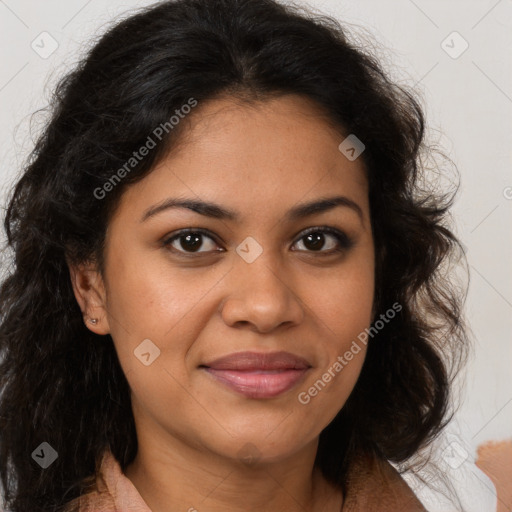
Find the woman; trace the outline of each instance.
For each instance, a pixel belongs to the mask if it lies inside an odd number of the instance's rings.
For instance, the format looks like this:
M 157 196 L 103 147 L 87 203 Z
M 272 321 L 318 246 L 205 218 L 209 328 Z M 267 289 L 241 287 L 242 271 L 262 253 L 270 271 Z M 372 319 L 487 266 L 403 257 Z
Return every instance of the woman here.
M 463 296 L 444 270 L 461 246 L 445 222 L 454 196 L 424 188 L 424 114 L 413 94 L 389 81 L 376 59 L 352 45 L 335 19 L 312 16 L 269 0 L 182 0 L 157 3 L 111 28 L 56 89 L 52 116 L 14 190 L 4 222 L 15 265 L 1 287 L 1 402 L 0 470 L 8 510 L 269 511 L 426 510 L 391 463 L 406 469 L 449 421 L 449 382 L 466 353 L 467 337 L 461 311 Z

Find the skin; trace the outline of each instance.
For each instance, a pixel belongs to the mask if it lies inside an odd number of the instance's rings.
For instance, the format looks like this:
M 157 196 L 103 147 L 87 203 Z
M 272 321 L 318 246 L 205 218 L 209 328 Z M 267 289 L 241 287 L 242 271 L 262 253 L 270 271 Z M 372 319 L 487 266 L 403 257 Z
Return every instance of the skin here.
M 126 189 L 107 230 L 104 276 L 98 273 L 93 263 L 70 268 L 74 292 L 86 319 L 97 318 L 97 324 L 86 324 L 96 334 L 110 334 L 131 389 L 138 442 L 138 455 L 125 472 L 153 512 L 184 511 L 300 511 L 341 510 L 342 496 L 313 467 L 320 433 L 343 407 L 360 374 L 366 346 L 307 404 L 298 402 L 298 394 L 309 389 L 346 351 L 373 319 L 374 279 L 374 247 L 369 212 L 368 187 L 361 157 L 351 162 L 337 148 L 345 136 L 328 123 L 317 105 L 300 96 L 289 95 L 248 106 L 224 97 L 198 106 L 189 117 L 185 143 L 159 163 L 147 177 Z M 198 366 L 219 357 L 244 350 L 260 352 L 288 351 L 308 359 L 312 367 L 298 386 L 276 397 L 261 399 L 248 398 L 217 382 Z M 240 213 L 238 221 L 213 219 L 184 208 L 167 209 L 141 222 L 147 209 L 173 196 L 211 201 Z M 286 212 L 299 204 L 337 195 L 349 198 L 359 206 L 362 216 L 344 205 L 300 219 L 286 220 Z M 353 247 L 325 256 L 339 244 L 328 232 L 317 250 L 302 232 L 308 228 L 326 225 L 344 232 L 355 240 Z M 191 255 L 182 236 L 166 247 L 162 242 L 183 228 L 202 228 L 212 232 Z M 144 339 L 151 339 L 161 354 L 147 367 L 133 353 Z M 264 251 L 250 264 L 235 250 L 250 235 Z M 248 453 L 254 456 L 249 464 L 242 459 Z
M 497 512 L 506 512 L 512 510 L 512 439 L 498 442 L 494 441 L 487 442 L 479 446 L 477 451 L 478 457 L 476 464 L 479 468 L 487 474 L 492 481 L 496 489 L 498 500 L 498 505 Z

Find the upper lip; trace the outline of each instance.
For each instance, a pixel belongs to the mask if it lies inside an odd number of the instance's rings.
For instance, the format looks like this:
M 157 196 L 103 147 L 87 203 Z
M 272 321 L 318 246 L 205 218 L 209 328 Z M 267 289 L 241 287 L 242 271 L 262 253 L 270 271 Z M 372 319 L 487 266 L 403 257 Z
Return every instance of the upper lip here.
M 237 370 L 241 371 L 260 370 L 306 369 L 311 367 L 308 361 L 301 357 L 291 353 L 282 351 L 269 353 L 251 352 L 240 352 L 221 357 L 205 364 L 201 365 L 218 370 Z

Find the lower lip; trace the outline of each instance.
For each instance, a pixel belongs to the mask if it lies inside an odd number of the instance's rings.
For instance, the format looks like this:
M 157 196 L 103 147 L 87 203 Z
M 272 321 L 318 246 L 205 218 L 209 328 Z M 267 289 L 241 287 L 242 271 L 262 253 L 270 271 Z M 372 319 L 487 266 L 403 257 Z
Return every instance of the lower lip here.
M 216 370 L 205 366 L 205 370 L 216 379 L 230 388 L 239 393 L 251 398 L 269 398 L 277 396 L 291 389 L 303 379 L 308 369 L 296 369 L 273 371 L 268 370 L 248 371 L 226 370 Z

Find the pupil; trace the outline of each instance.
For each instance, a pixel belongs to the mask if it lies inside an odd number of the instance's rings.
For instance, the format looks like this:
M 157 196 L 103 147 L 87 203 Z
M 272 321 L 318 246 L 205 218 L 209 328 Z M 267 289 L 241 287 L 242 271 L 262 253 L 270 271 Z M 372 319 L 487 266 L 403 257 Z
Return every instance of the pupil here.
M 310 248 L 311 249 L 319 249 L 323 246 L 324 240 L 323 241 L 324 236 L 323 234 L 319 232 L 314 232 L 316 233 L 311 233 L 306 236 L 306 244 L 305 242 L 306 247 Z M 312 242 L 309 247 L 308 246 L 308 242 Z
M 182 247 L 186 250 L 192 250 L 196 249 L 201 246 L 201 235 L 197 234 L 187 234 L 189 235 L 184 235 L 185 243 L 184 245 L 183 242 L 183 237 L 182 240 L 182 244 L 181 242 Z

